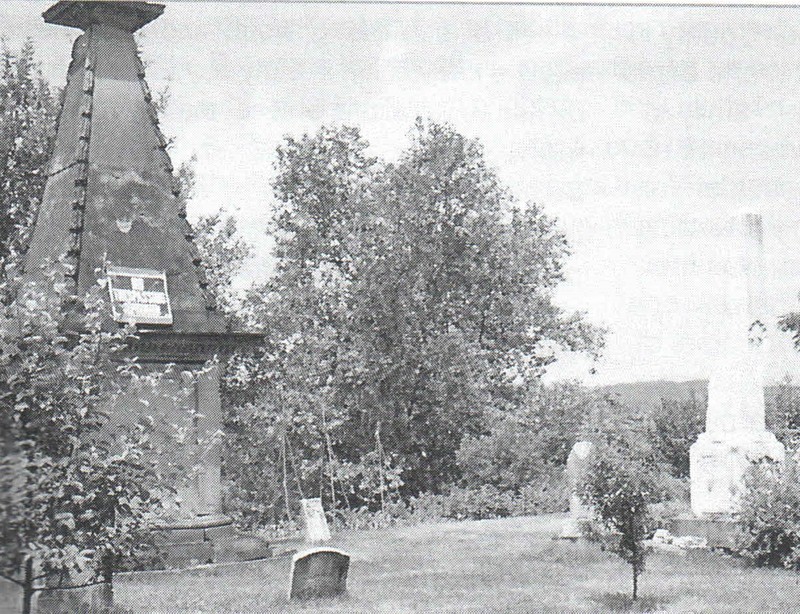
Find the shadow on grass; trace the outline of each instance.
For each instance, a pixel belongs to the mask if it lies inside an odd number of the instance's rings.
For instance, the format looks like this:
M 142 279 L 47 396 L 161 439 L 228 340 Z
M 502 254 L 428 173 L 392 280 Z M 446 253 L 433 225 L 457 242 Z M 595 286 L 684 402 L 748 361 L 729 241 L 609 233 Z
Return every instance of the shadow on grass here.
M 592 595 L 590 599 L 601 607 L 603 611 L 628 612 L 652 612 L 663 610 L 670 600 L 662 596 L 651 596 L 649 595 L 639 596 L 637 600 L 633 601 L 630 593 L 614 592 L 616 593 L 601 593 Z
M 356 604 L 349 592 L 346 592 L 337 596 L 325 598 L 287 599 L 284 597 L 275 599 L 272 604 L 276 612 L 287 612 L 302 611 L 319 612 L 337 610 L 335 611 L 353 612 L 357 611 L 355 608 Z

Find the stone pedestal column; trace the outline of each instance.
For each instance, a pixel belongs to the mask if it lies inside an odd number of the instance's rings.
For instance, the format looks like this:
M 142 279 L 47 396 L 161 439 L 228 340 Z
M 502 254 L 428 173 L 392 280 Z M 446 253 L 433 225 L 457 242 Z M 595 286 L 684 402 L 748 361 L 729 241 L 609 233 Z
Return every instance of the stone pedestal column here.
M 693 513 L 698 516 L 728 515 L 737 511 L 744 484 L 744 474 L 750 464 L 766 458 L 782 462 L 785 449 L 765 425 L 763 367 L 767 328 L 764 304 L 763 272 L 762 221 L 760 214 L 747 212 L 738 214 L 731 220 L 728 262 L 727 310 L 721 324 L 725 327 L 714 369 L 710 378 L 706 430 L 690 448 L 691 505 Z

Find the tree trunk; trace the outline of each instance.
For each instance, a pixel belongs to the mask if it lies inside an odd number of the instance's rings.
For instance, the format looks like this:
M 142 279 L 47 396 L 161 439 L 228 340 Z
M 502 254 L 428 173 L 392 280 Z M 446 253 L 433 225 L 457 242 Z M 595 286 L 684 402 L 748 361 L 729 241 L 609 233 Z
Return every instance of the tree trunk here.
M 632 600 L 636 602 L 638 595 L 638 572 L 639 574 L 638 566 L 634 565 L 632 566 L 633 572 L 633 583 Z
M 28 558 L 25 563 L 23 583 L 23 591 L 22 614 L 31 614 L 32 610 L 32 601 L 34 592 L 33 585 L 33 558 Z

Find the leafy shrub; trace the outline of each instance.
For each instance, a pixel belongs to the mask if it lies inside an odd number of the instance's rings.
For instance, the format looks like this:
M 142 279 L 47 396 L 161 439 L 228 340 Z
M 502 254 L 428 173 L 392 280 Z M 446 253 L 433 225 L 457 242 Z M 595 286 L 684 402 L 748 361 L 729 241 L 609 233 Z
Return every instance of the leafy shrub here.
M 790 459 L 783 468 L 778 464 L 754 464 L 745 475 L 746 493 L 743 497 L 739 520 L 745 532 L 739 547 L 740 554 L 751 560 L 755 565 L 779 566 L 800 571 L 800 484 L 797 463 Z
M 457 453 L 457 462 L 463 473 L 464 482 L 468 487 L 475 488 L 491 485 L 502 491 L 518 492 L 529 485 L 547 481 L 554 467 L 560 468 L 565 465 L 568 454 L 578 437 L 582 425 L 600 400 L 575 381 L 534 387 L 527 399 L 520 407 L 511 411 L 498 413 L 489 432 L 478 436 L 465 436 Z
M 670 473 L 668 469 L 661 465 L 660 470 L 654 473 L 653 480 L 654 491 L 656 498 L 659 502 L 673 502 L 677 504 L 688 504 L 690 500 L 690 481 L 688 477 L 676 477 Z
M 685 400 L 662 399 L 660 405 L 656 407 L 653 416 L 653 442 L 660 458 L 669 468 L 673 476 L 681 478 L 689 476 L 689 448 L 696 441 L 698 435 L 704 431 L 707 400 L 705 396 L 699 398 L 693 395 L 689 399 Z
M 765 409 L 767 424 L 771 430 L 786 429 L 800 429 L 800 387 L 795 383 L 790 375 L 786 375 L 775 387 L 768 391 Z
M 413 524 L 408 521 L 410 514 L 406 505 L 400 502 L 389 506 L 391 509 L 373 511 L 365 506 L 353 509 L 339 509 L 334 512 L 332 525 L 335 530 L 353 530 L 357 531 L 382 529 L 395 525 Z
M 527 515 L 532 514 L 558 513 L 567 511 L 569 507 L 570 490 L 564 472 L 561 468 L 556 468 L 534 484 L 529 484 L 521 489 L 520 495 L 524 502 L 523 509 L 523 514 Z
M 378 529 L 396 525 L 409 525 L 433 522 L 488 519 L 566 511 L 568 504 L 568 491 L 562 471 L 555 471 L 538 483 L 524 486 L 519 493 L 502 491 L 491 485 L 474 488 L 454 487 L 444 494 L 423 493 L 406 501 L 387 502 L 383 510 L 373 511 L 364 506 L 350 510 L 337 510 L 333 515 L 334 527 L 341 529 L 360 530 Z
M 655 522 L 651 514 L 651 506 L 658 501 L 658 490 L 657 481 L 658 469 L 651 440 L 641 429 L 635 414 L 631 414 L 630 419 L 618 422 L 616 430 L 609 430 L 598 443 L 594 459 L 585 481 L 581 496 L 585 503 L 591 506 L 597 519 L 588 537 L 596 539 L 630 565 L 632 570 L 632 599 L 637 600 L 639 574 L 643 573 L 648 550 L 644 541 L 653 533 Z
M 670 529 L 673 520 L 677 517 L 691 512 L 690 501 L 690 478 L 679 478 L 674 476 L 662 465 L 660 471 L 656 471 L 653 477 L 654 495 L 656 502 L 652 503 L 649 507 L 654 529 Z
M 800 449 L 800 387 L 787 374 L 776 386 L 768 388 L 765 401 L 765 416 L 767 426 L 785 446 L 788 453 Z

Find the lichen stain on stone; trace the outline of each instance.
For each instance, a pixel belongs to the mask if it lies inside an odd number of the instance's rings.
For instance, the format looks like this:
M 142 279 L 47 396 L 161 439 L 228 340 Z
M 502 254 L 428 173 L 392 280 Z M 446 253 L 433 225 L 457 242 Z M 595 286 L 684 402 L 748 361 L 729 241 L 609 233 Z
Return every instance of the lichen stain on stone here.
M 169 217 L 169 213 L 164 209 L 170 204 L 164 195 L 163 186 L 148 181 L 133 170 L 118 171 L 98 170 L 98 180 L 94 188 L 94 197 L 99 209 L 105 210 L 107 216 L 113 220 L 120 232 L 128 233 L 137 219 L 151 228 L 165 229 L 165 217 Z

